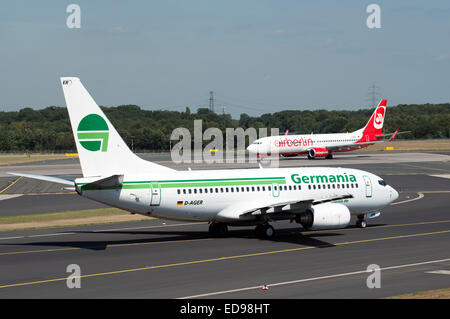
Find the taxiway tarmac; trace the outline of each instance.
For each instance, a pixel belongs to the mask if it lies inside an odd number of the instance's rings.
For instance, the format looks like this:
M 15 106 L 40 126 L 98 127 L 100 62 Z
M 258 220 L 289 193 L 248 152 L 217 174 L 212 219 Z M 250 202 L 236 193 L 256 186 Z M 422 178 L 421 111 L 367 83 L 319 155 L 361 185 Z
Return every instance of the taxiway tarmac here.
M 206 223 L 164 222 L 159 219 L 133 223 L 8 232 L 0 232 L 0 298 L 28 297 L 33 298 L 202 298 L 378 298 L 424 290 L 450 287 L 450 276 L 440 270 L 450 270 L 450 179 L 444 177 L 450 173 L 448 160 L 415 162 L 358 164 L 353 165 L 372 165 L 373 170 L 385 171 L 384 179 L 402 192 L 397 202 L 384 209 L 380 217 L 369 221 L 367 229 L 359 229 L 351 225 L 344 229 L 310 232 L 304 232 L 296 223 L 281 222 L 273 223 L 278 235 L 271 241 L 256 238 L 251 227 L 231 228 L 228 238 L 209 238 Z M 66 284 L 68 264 L 78 264 L 81 269 L 81 288 L 69 289 Z M 365 283 L 369 274 L 365 271 L 371 263 L 381 267 L 381 288 L 369 289 Z M 262 285 L 268 285 L 269 290 L 263 290 Z

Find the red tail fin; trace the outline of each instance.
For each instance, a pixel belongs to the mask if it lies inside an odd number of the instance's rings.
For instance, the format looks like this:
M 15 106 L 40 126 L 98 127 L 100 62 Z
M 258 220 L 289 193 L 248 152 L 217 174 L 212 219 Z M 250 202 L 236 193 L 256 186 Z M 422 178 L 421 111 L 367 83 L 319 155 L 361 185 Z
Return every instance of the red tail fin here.
M 387 99 L 382 99 L 366 125 L 363 130 L 363 139 L 372 141 L 377 139 L 376 136 L 382 134 L 383 127 L 385 114 L 386 111 Z

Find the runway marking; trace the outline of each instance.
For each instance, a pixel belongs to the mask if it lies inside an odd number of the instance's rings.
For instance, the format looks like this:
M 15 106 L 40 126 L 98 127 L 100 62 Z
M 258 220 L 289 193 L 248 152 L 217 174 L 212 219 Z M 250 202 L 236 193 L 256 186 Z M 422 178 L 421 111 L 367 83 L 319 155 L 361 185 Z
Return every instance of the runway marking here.
M 401 165 L 408 166 L 416 168 L 419 168 L 425 170 L 429 169 L 430 170 L 434 170 L 441 171 L 450 172 L 450 170 L 447 169 L 435 168 L 426 167 L 415 165 L 403 163 L 398 163 Z
M 0 201 L 3 200 L 7 200 L 22 196 L 22 194 L 0 194 Z
M 0 194 L 2 193 L 11 187 L 19 181 L 22 177 L 21 175 L 20 177 L 15 180 L 9 185 L 3 189 L 1 191 L 0 189 Z
M 445 178 L 450 179 L 450 174 L 444 174 L 440 175 L 429 175 L 434 177 Z
M 263 252 L 253 253 L 231 256 L 221 257 L 208 259 L 189 261 L 169 264 L 144 267 L 118 270 L 107 272 L 82 275 L 78 278 L 84 278 L 104 276 L 120 274 L 141 271 L 165 268 L 169 268 L 189 265 L 230 260 L 261 256 L 292 252 L 308 250 L 324 247 L 330 244 L 320 245 L 313 247 L 304 247 Z M 335 246 L 342 246 L 346 245 L 364 243 L 388 240 L 409 238 L 434 235 L 450 233 L 450 230 L 445 230 L 436 232 L 422 233 L 389 237 L 370 239 L 338 243 L 334 243 Z M 67 280 L 67 276 L 66 277 L 58 278 L 29 282 L 1 285 L 0 289 L 13 287 L 33 285 Z
M 94 246 L 80 247 L 62 248 L 46 249 L 36 250 L 24 251 L 12 252 L 8 252 L 0 253 L 0 256 L 13 255 L 23 254 L 40 253 L 48 252 L 69 251 L 86 249 L 90 249 L 101 248 L 107 246 L 108 248 L 119 247 L 133 246 L 144 245 L 154 245 L 158 244 L 179 243 L 193 242 L 211 240 L 215 238 L 196 238 L 198 239 L 176 240 L 170 240 L 154 242 L 139 243 L 117 244 L 113 244 L 107 245 L 109 244 Z
M 178 226 L 186 226 L 202 224 L 207 224 L 204 222 L 195 222 L 191 223 L 171 224 L 165 225 L 145 226 L 139 227 L 135 227 L 121 228 L 113 229 L 97 230 L 91 231 L 95 233 L 100 232 L 109 232 L 114 231 L 131 230 L 139 229 L 158 228 L 173 227 Z
M 450 193 L 450 190 L 439 190 L 437 191 L 425 191 L 417 192 L 417 193 L 419 196 L 415 198 L 398 202 L 395 202 L 390 204 L 391 206 L 394 205 L 403 204 L 405 203 L 414 201 L 419 200 L 423 198 L 425 194 L 437 194 L 446 193 Z
M 421 192 L 416 193 L 419 195 L 418 197 L 411 199 L 398 202 L 395 202 L 390 204 L 391 206 L 400 204 L 404 204 L 405 203 L 414 201 L 422 199 L 424 196 L 425 195 Z
M 435 271 L 428 271 L 425 273 L 435 274 L 439 274 L 450 275 L 450 271 L 448 270 L 439 270 Z
M 21 195 L 30 196 L 34 196 L 51 195 L 71 195 L 78 194 L 75 192 L 58 192 L 54 193 L 25 193 Z
M 114 231 L 133 230 L 141 229 L 162 228 L 169 227 L 184 226 L 188 226 L 202 224 L 205 222 L 200 222 L 198 223 L 189 223 L 177 224 L 159 225 L 149 226 L 135 227 L 121 228 L 111 229 L 95 230 L 89 231 L 93 233 L 110 232 Z M 66 232 L 62 233 L 58 233 L 42 234 L 23 236 L 12 237 L 8 237 L 0 238 L 0 240 L 14 239 L 19 238 L 45 237 L 49 236 L 70 235 L 74 235 L 79 234 L 76 232 Z
M 66 248 L 44 249 L 40 250 L 21 251 L 15 252 L 0 252 L 0 256 L 23 254 L 38 253 L 50 252 L 67 251 L 86 249 L 90 249 L 104 246 L 89 246 L 81 248 L 78 247 Z M 401 227 L 434 224 L 450 223 L 450 220 L 442 220 L 438 221 L 420 222 L 415 223 L 399 224 L 392 225 L 374 226 L 368 227 L 364 230 L 370 230 L 382 228 Z M 175 243 L 182 242 L 197 241 L 202 239 L 194 239 L 190 240 L 177 240 L 156 242 L 144 243 L 120 244 L 115 244 L 107 245 L 108 248 L 120 247 L 122 246 L 131 245 L 135 246 L 139 245 L 143 245 L 163 243 L 171 242 Z M 78 233 L 72 232 L 74 233 L 67 232 L 69 233 L 60 233 L 50 234 L 34 235 L 26 236 L 10 237 L 0 238 L 0 240 L 5 239 L 20 239 L 34 237 L 56 236 L 59 235 L 72 235 Z M 186 224 L 179 224 L 150 226 L 134 228 L 130 228 L 116 229 L 116 230 L 139 229 L 152 228 L 156 228 L 174 226 L 182 226 L 187 225 L 202 224 L 200 223 L 188 223 Z M 321 230 L 305 232 L 298 232 L 302 235 L 306 235 L 323 232 L 330 232 L 329 228 L 328 230 Z M 352 231 L 356 230 L 361 231 L 361 228 L 343 228 L 338 231 Z M 92 231 L 95 232 L 108 232 L 108 230 L 104 230 L 102 231 Z M 219 238 L 203 238 L 206 239 L 215 240 Z
M 450 220 L 442 220 L 438 221 L 418 222 L 414 223 L 396 224 L 391 225 L 373 226 L 366 226 L 368 227 L 363 230 L 369 230 L 383 228 L 401 227 L 410 226 L 424 225 L 431 224 L 450 223 Z M 328 229 L 324 230 L 318 230 L 306 232 L 299 232 L 304 235 L 307 234 L 311 234 L 323 232 L 329 232 L 330 230 L 331 229 Z M 357 227 L 358 228 L 346 228 L 340 229 L 338 230 L 347 231 L 363 231 L 361 228 Z
M 266 284 L 267 287 L 273 287 L 294 284 L 313 281 L 342 277 L 361 274 L 368 273 L 367 269 L 359 271 L 337 274 L 323 276 L 289 281 L 269 284 Z M 252 290 L 261 289 L 262 285 L 257 286 L 247 287 L 241 288 L 207 293 L 190 296 L 177 298 L 178 299 L 185 299 L 202 298 L 211 296 L 245 291 Z M 409 267 L 420 266 L 428 264 L 450 261 L 450 258 L 446 259 L 436 260 L 409 264 L 399 265 L 380 268 L 380 272 L 382 269 L 383 271 L 404 268 Z M 430 273 L 437 273 L 435 272 L 427 272 Z M 450 274 L 450 271 L 447 273 Z

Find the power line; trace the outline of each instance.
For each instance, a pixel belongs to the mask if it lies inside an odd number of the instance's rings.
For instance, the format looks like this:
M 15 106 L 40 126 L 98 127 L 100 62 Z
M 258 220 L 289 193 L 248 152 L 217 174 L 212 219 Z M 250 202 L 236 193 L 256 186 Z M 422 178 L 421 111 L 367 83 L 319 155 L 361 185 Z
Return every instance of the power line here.
M 380 98 L 380 94 L 378 90 L 380 89 L 380 87 L 375 85 L 375 83 L 373 83 L 369 88 L 367 102 L 368 100 L 370 104 L 371 103 L 370 107 L 375 107 L 375 106 L 377 102 Z
M 210 111 L 213 112 L 214 112 L 214 92 L 212 91 L 210 91 L 209 106 Z

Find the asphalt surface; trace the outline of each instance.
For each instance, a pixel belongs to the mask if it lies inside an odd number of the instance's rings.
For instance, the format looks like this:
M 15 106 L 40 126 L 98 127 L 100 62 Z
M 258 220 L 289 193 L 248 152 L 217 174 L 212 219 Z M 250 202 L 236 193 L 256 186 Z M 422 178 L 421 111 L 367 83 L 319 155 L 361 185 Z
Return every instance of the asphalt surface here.
M 449 161 L 432 161 L 391 163 L 387 159 L 385 163 L 355 163 L 354 167 L 368 165 L 401 193 L 397 202 L 384 209 L 380 217 L 370 220 L 366 229 L 354 228 L 353 223 L 344 229 L 304 232 L 296 223 L 282 222 L 273 223 L 278 235 L 272 240 L 257 239 L 251 227 L 232 227 L 228 238 L 209 238 L 206 223 L 188 223 L 153 220 L 131 223 L 7 232 L 0 233 L 0 298 L 267 298 L 378 298 L 426 290 L 450 287 L 450 234 L 450 179 L 444 177 L 450 173 Z M 54 199 L 69 196 L 80 199 L 77 195 L 28 195 L 0 201 L 0 212 L 10 200 L 19 207 L 33 206 L 24 202 L 32 197 L 36 206 Z M 81 288 L 68 289 L 66 268 L 71 264 L 78 264 L 81 270 Z M 367 288 L 367 278 L 373 274 L 365 271 L 372 263 L 381 267 L 380 288 Z M 267 284 L 269 289 L 263 291 L 262 286 Z M 70 197 L 60 201 L 69 203 Z M 19 190 L 27 185 L 17 185 Z

